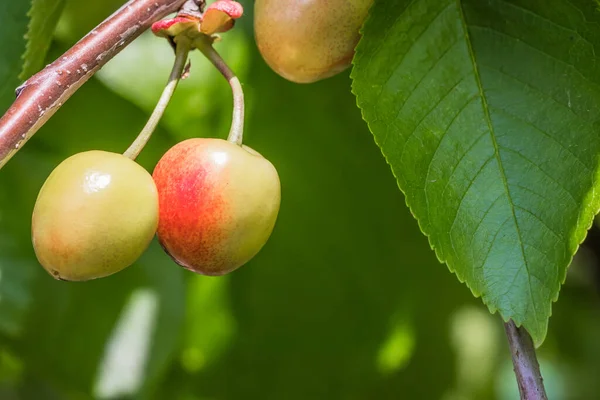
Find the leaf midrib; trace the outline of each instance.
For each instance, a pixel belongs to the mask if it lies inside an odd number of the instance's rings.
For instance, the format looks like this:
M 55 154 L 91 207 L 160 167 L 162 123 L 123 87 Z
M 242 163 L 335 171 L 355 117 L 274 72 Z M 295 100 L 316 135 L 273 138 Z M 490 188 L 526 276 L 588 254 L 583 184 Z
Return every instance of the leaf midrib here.
M 467 23 L 462 5 L 462 0 L 456 0 L 456 4 L 462 27 L 465 37 L 467 48 L 472 66 L 475 79 L 481 100 L 482 109 L 494 148 L 494 153 L 502 180 L 509 205 L 512 217 L 517 235 L 523 262 L 526 269 L 529 289 L 529 293 L 536 321 L 538 319 L 538 313 L 533 296 L 533 289 L 531 279 L 531 274 L 525 253 L 522 236 L 515 210 L 515 206 L 511 195 L 504 167 L 500 155 L 499 148 L 492 122 L 479 71 L 474 52 L 472 47 Z M 519 323 L 522 321 L 515 321 Z

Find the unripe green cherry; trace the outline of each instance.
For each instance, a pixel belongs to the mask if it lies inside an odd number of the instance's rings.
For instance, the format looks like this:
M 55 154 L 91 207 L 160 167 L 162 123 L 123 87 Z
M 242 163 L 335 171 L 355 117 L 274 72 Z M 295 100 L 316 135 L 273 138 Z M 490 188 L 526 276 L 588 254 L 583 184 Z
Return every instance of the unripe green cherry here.
M 137 163 L 120 154 L 102 151 L 89 151 L 73 155 L 57 166 L 47 179 L 40 191 L 34 208 L 32 220 L 32 241 L 37 258 L 43 267 L 58 280 L 81 281 L 108 276 L 121 270 L 135 262 L 147 248 L 156 231 L 158 223 L 158 196 L 156 187 L 150 174 Z
M 360 38 L 359 31 L 374 0 L 255 0 L 254 22 L 255 36 L 258 48 L 268 65 L 281 76 L 291 81 L 299 83 L 311 83 L 334 75 L 346 69 L 351 63 L 354 53 L 354 49 Z
M 195 272 L 206 275 L 223 275 L 240 267 L 256 255 L 267 241 L 275 225 L 280 205 L 280 182 L 276 169 L 268 160 L 250 148 L 219 139 L 196 138 L 184 141 L 171 148 L 160 160 L 153 173 L 159 194 L 160 213 L 158 233 L 159 241 L 167 253 L 180 265 Z

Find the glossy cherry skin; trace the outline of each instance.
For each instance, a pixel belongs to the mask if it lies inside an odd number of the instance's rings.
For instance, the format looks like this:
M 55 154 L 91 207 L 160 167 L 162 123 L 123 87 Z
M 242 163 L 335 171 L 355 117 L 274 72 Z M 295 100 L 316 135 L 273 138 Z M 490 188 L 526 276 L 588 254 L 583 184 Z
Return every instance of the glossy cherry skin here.
M 254 27 L 257 45 L 264 59 L 273 70 L 286 79 L 298 83 L 309 83 L 330 77 L 346 69 L 351 63 L 356 45 L 360 38 L 359 31 L 374 0 L 255 0 Z
M 159 161 L 153 173 L 158 190 L 160 208 L 158 234 L 159 241 L 167 253 L 180 265 L 195 272 L 206 275 L 222 275 L 230 272 L 245 264 L 258 253 L 270 237 L 276 221 L 280 205 L 280 181 L 276 170 L 270 162 L 252 149 L 219 139 L 196 138 L 184 141 L 171 148 Z
M 102 151 L 90 151 L 72 155 L 56 167 L 47 179 L 39 193 L 32 216 L 32 242 L 37 257 L 42 266 L 56 279 L 72 281 L 83 281 L 107 276 L 122 270 L 136 261 L 146 249 L 154 236 L 158 225 L 158 194 L 152 177 L 143 167 L 121 154 Z

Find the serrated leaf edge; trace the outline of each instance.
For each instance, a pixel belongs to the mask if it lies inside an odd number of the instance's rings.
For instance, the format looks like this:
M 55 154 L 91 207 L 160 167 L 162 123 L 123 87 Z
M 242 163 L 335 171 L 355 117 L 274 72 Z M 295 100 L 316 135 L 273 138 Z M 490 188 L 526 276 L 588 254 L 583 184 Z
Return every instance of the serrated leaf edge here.
M 27 17 L 29 18 L 29 22 L 27 26 L 27 31 L 23 37 L 26 42 L 25 50 L 21 57 L 22 63 L 21 71 L 19 72 L 18 79 L 24 81 L 29 78 L 27 68 L 27 61 L 30 53 L 33 51 L 31 41 L 29 37 L 34 23 L 33 12 L 35 4 L 38 0 L 30 0 L 31 7 L 27 13 Z M 64 8 L 66 1 L 64 0 L 58 0 L 60 4 L 57 6 L 60 8 Z M 45 51 L 47 52 L 50 44 L 48 41 Z

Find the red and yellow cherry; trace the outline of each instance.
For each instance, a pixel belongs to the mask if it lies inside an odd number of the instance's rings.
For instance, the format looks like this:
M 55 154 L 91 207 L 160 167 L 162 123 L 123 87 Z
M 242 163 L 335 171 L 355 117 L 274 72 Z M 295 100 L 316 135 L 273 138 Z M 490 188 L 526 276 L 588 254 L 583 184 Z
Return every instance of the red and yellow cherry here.
M 107 276 L 117 272 L 134 263 L 147 248 L 155 234 L 158 224 L 158 193 L 152 177 L 143 167 L 121 154 L 95 150 L 76 154 L 66 159 L 53 170 L 40 190 L 32 215 L 32 241 L 36 256 L 43 267 L 56 279 L 72 281 L 83 281 Z
M 280 204 L 280 181 L 275 167 L 261 155 L 248 147 L 220 139 L 196 138 L 183 141 L 171 148 L 159 161 L 153 173 L 159 195 L 159 217 L 158 238 L 165 251 L 182 267 L 204 275 L 221 275 L 231 272 L 246 263 L 258 253 L 270 237 L 276 221 Z
M 298 83 L 309 83 L 330 77 L 346 69 L 351 63 L 356 45 L 360 38 L 359 31 L 374 0 L 255 0 L 254 26 L 257 45 L 264 59 L 273 70 L 286 79 Z

